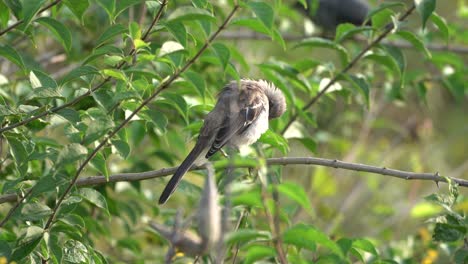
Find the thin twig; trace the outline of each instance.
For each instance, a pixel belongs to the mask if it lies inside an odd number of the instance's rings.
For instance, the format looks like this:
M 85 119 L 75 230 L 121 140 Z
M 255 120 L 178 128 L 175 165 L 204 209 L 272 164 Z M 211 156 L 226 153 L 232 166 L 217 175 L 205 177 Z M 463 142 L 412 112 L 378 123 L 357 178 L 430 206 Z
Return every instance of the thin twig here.
M 18 26 L 23 23 L 23 20 L 19 20 L 5 29 L 1 31 L 0 32 L 0 36 L 1 36 L 17 27 Z M 41 14 L 43 12 L 60 3 L 61 1 L 62 0 L 57 0 L 53 2 L 40 9 L 37 14 Z
M 207 40 L 202 48 L 196 53 L 194 57 L 187 62 L 182 69 L 177 71 L 168 79 L 160 84 L 154 93 L 142 102 L 124 121 L 105 137 L 97 147 L 91 152 L 78 169 L 75 175 L 70 183 L 62 195 L 61 195 L 54 208 L 44 227 L 46 231 L 52 224 L 55 218 L 55 216 L 64 199 L 68 195 L 78 179 L 79 176 L 84 169 L 91 160 L 100 150 L 103 146 L 107 144 L 108 140 L 116 134 L 133 119 L 133 117 L 155 98 L 163 91 L 169 87 L 171 83 L 175 80 L 187 69 L 192 65 L 201 54 L 205 51 L 220 32 L 224 29 L 227 24 L 231 19 L 239 7 L 239 5 L 235 5 L 233 9 L 215 33 Z M 163 1 L 161 8 L 165 5 L 167 1 Z
M 270 212 L 267 203 L 268 199 L 266 190 L 264 184 L 262 187 L 261 196 L 264 209 L 265 207 L 265 212 L 270 228 L 273 238 L 273 243 L 276 249 L 278 256 L 279 262 L 282 264 L 288 263 L 282 246 L 281 233 L 279 227 L 279 218 L 277 217 L 279 214 L 277 210 L 279 209 L 276 204 L 277 201 L 273 201 L 274 203 L 274 215 Z M 276 198 L 274 193 L 272 198 L 277 200 L 278 194 L 276 190 Z
M 373 47 L 377 44 L 381 42 L 394 28 L 393 22 L 386 26 L 384 31 L 375 39 L 366 46 L 359 54 L 355 56 L 353 60 L 346 65 L 339 73 L 332 78 L 324 88 L 320 90 L 320 92 L 302 107 L 299 111 L 304 112 L 317 102 L 319 98 L 325 94 L 329 88 L 333 86 L 338 80 L 340 78 L 346 73 Z M 295 113 L 290 119 L 283 129 L 281 134 L 284 134 L 287 130 L 298 117 L 300 113 Z M 406 19 L 413 11 L 415 7 L 414 3 L 403 15 L 399 17 L 398 21 L 402 21 Z
M 4 132 L 15 128 L 29 123 L 33 121 L 51 114 L 59 111 L 63 109 L 74 105 L 83 99 L 86 98 L 93 93 L 104 86 L 108 82 L 113 78 L 107 77 L 100 83 L 86 92 L 79 96 L 75 98 L 71 101 L 62 105 L 55 107 L 28 118 L 16 123 L 14 123 L 8 126 L 0 128 L 0 134 Z M 152 30 L 154 26 L 160 18 L 162 14 L 164 8 L 168 1 L 163 1 L 156 15 L 153 19 L 150 26 L 148 27 L 143 36 L 142 39 L 144 41 L 146 40 Z M 124 60 L 116 66 L 116 69 L 120 69 L 128 63 Z M 132 48 L 127 56 L 132 56 L 136 52 L 136 48 Z
M 330 159 L 309 157 L 285 157 L 281 158 L 271 158 L 266 160 L 268 166 L 283 165 L 315 165 L 340 169 L 365 172 L 398 178 L 406 180 L 421 180 L 437 182 L 447 182 L 446 178 L 441 176 L 438 172 L 434 173 L 418 173 L 399 170 L 356 163 L 345 162 L 334 159 Z M 78 187 L 92 186 L 118 182 L 126 182 L 139 181 L 163 177 L 171 175 L 175 173 L 177 167 L 171 167 L 158 170 L 136 173 L 125 173 L 110 175 L 108 181 L 105 176 L 95 176 L 84 178 L 77 180 L 76 185 Z M 8 202 L 13 202 L 17 200 L 17 194 L 8 194 L 0 196 L 0 204 Z M 448 177 L 452 181 L 463 187 L 468 187 L 468 180 L 458 178 Z M 203 168 L 202 166 L 198 167 L 194 167 L 190 170 L 199 170 Z M 247 168 L 250 166 L 236 166 L 236 168 Z

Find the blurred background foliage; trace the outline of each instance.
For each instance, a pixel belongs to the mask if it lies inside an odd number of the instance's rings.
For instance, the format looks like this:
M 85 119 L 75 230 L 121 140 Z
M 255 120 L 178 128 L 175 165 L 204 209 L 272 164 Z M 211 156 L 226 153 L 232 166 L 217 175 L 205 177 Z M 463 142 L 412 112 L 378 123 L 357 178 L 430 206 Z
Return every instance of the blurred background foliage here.
M 0 189 L 2 194 L 28 194 L 19 204 L 16 198 L 0 205 L 1 226 L 0 261 L 68 263 L 161 263 L 167 250 L 167 241 L 147 226 L 149 219 L 171 225 L 177 208 L 183 208 L 186 216 L 191 215 L 197 207 L 205 172 L 190 172 L 167 205 L 158 206 L 156 202 L 166 179 L 111 183 L 91 188 L 72 188 L 55 216 L 54 208 L 76 174 L 80 177 L 155 170 L 178 165 L 193 145 L 204 116 L 213 106 L 217 93 L 229 79 L 248 78 L 269 80 L 285 93 L 288 101 L 288 111 L 282 118 L 271 122 L 270 130 L 255 147 L 245 153 L 243 162 L 260 166 L 267 157 L 315 156 L 415 172 L 438 172 L 445 177 L 468 178 L 467 60 L 468 56 L 467 4 L 463 1 L 438 1 L 435 10 L 423 29 L 421 17 L 425 11 L 414 12 L 360 60 L 308 110 L 300 110 L 364 48 L 412 5 L 412 1 L 369 1 L 371 25 L 357 31 L 352 24 L 341 25 L 335 30 L 314 25 L 303 8 L 307 1 L 242 1 L 233 18 L 200 56 L 191 60 L 227 17 L 235 5 L 233 1 L 169 1 L 149 34 L 144 35 L 161 8 L 161 2 L 128 0 L 24 1 L 1 0 L 0 5 L 0 111 L 1 133 Z M 291 263 L 337 262 L 394 263 L 463 263 L 467 252 L 463 250 L 466 227 L 464 215 L 468 205 L 463 187 L 458 192 L 447 185 L 426 181 L 404 181 L 380 175 L 314 166 L 291 165 L 282 167 L 268 167 L 269 177 L 279 179 L 281 227 Z M 242 229 L 269 232 L 265 207 L 256 203 L 261 197 L 259 185 L 246 169 L 237 169 L 233 191 L 232 223 L 240 219 Z M 238 263 L 259 260 L 275 261 L 271 238 L 256 234 L 235 240 L 239 249 Z M 80 166 L 87 156 L 145 100 L 175 74 L 179 74 L 184 65 L 190 66 L 107 142 L 81 174 Z M 306 248 L 290 237 L 301 229 L 326 234 L 327 241 L 313 235 Z M 306 194 L 298 200 L 287 189 Z M 11 30 L 4 31 L 20 20 L 21 24 Z M 7 127 L 29 119 L 23 126 Z M 223 177 L 223 170 L 217 170 L 218 180 Z M 218 154 L 214 159 L 222 162 L 225 158 Z M 225 257 L 230 261 L 234 258 L 232 252 Z M 337 244 L 343 253 L 334 252 Z M 192 260 L 178 256 L 177 261 Z M 430 5 L 433 1 L 415 1 Z

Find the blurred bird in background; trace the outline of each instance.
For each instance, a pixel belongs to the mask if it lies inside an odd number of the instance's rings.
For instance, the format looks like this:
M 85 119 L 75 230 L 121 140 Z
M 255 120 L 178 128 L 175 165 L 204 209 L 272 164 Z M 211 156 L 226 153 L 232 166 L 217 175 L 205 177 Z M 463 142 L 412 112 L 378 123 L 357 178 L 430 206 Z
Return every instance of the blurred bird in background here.
M 295 6 L 311 18 L 314 23 L 321 27 L 326 31 L 330 32 L 334 32 L 339 24 L 344 23 L 351 23 L 355 25 L 362 25 L 364 22 L 369 10 L 369 6 L 366 0 L 307 0 L 307 9 L 305 9 L 303 5 L 298 2 Z

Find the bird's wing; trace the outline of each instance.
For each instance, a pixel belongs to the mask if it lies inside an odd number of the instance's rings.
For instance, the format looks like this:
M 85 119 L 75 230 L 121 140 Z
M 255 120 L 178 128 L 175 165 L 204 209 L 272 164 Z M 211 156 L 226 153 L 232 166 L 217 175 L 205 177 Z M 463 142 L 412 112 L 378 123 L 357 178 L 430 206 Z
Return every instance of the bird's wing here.
M 228 115 L 224 119 L 220 128 L 210 149 L 206 155 L 206 158 L 209 158 L 225 145 L 226 145 L 233 136 L 244 131 L 257 119 L 260 114 L 265 108 L 260 96 L 254 96 L 248 101 L 240 107 L 239 111 L 232 112 Z

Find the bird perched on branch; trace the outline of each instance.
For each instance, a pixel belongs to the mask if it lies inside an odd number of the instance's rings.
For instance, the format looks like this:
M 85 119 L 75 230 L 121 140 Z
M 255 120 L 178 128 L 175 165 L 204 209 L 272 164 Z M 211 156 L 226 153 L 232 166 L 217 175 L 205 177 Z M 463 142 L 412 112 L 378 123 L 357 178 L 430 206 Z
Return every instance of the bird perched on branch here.
M 176 171 L 164 189 L 159 199 L 159 204 L 165 203 L 176 188 L 184 175 L 198 159 L 200 157 L 209 158 L 224 146 L 239 147 L 252 144 L 257 141 L 262 134 L 268 129 L 268 123 L 270 119 L 279 117 L 286 111 L 286 104 L 284 94 L 272 84 L 262 80 L 251 80 L 243 79 L 238 82 L 233 81 L 226 85 L 218 96 L 218 100 L 213 110 L 207 114 L 200 132 L 197 142 L 194 147 Z
M 305 12 L 312 20 L 312 21 L 326 30 L 334 32 L 337 26 L 342 23 L 351 23 L 355 25 L 362 25 L 367 15 L 369 8 L 367 1 L 363 0 L 307 0 L 307 10 L 300 3 L 296 4 L 297 8 Z

